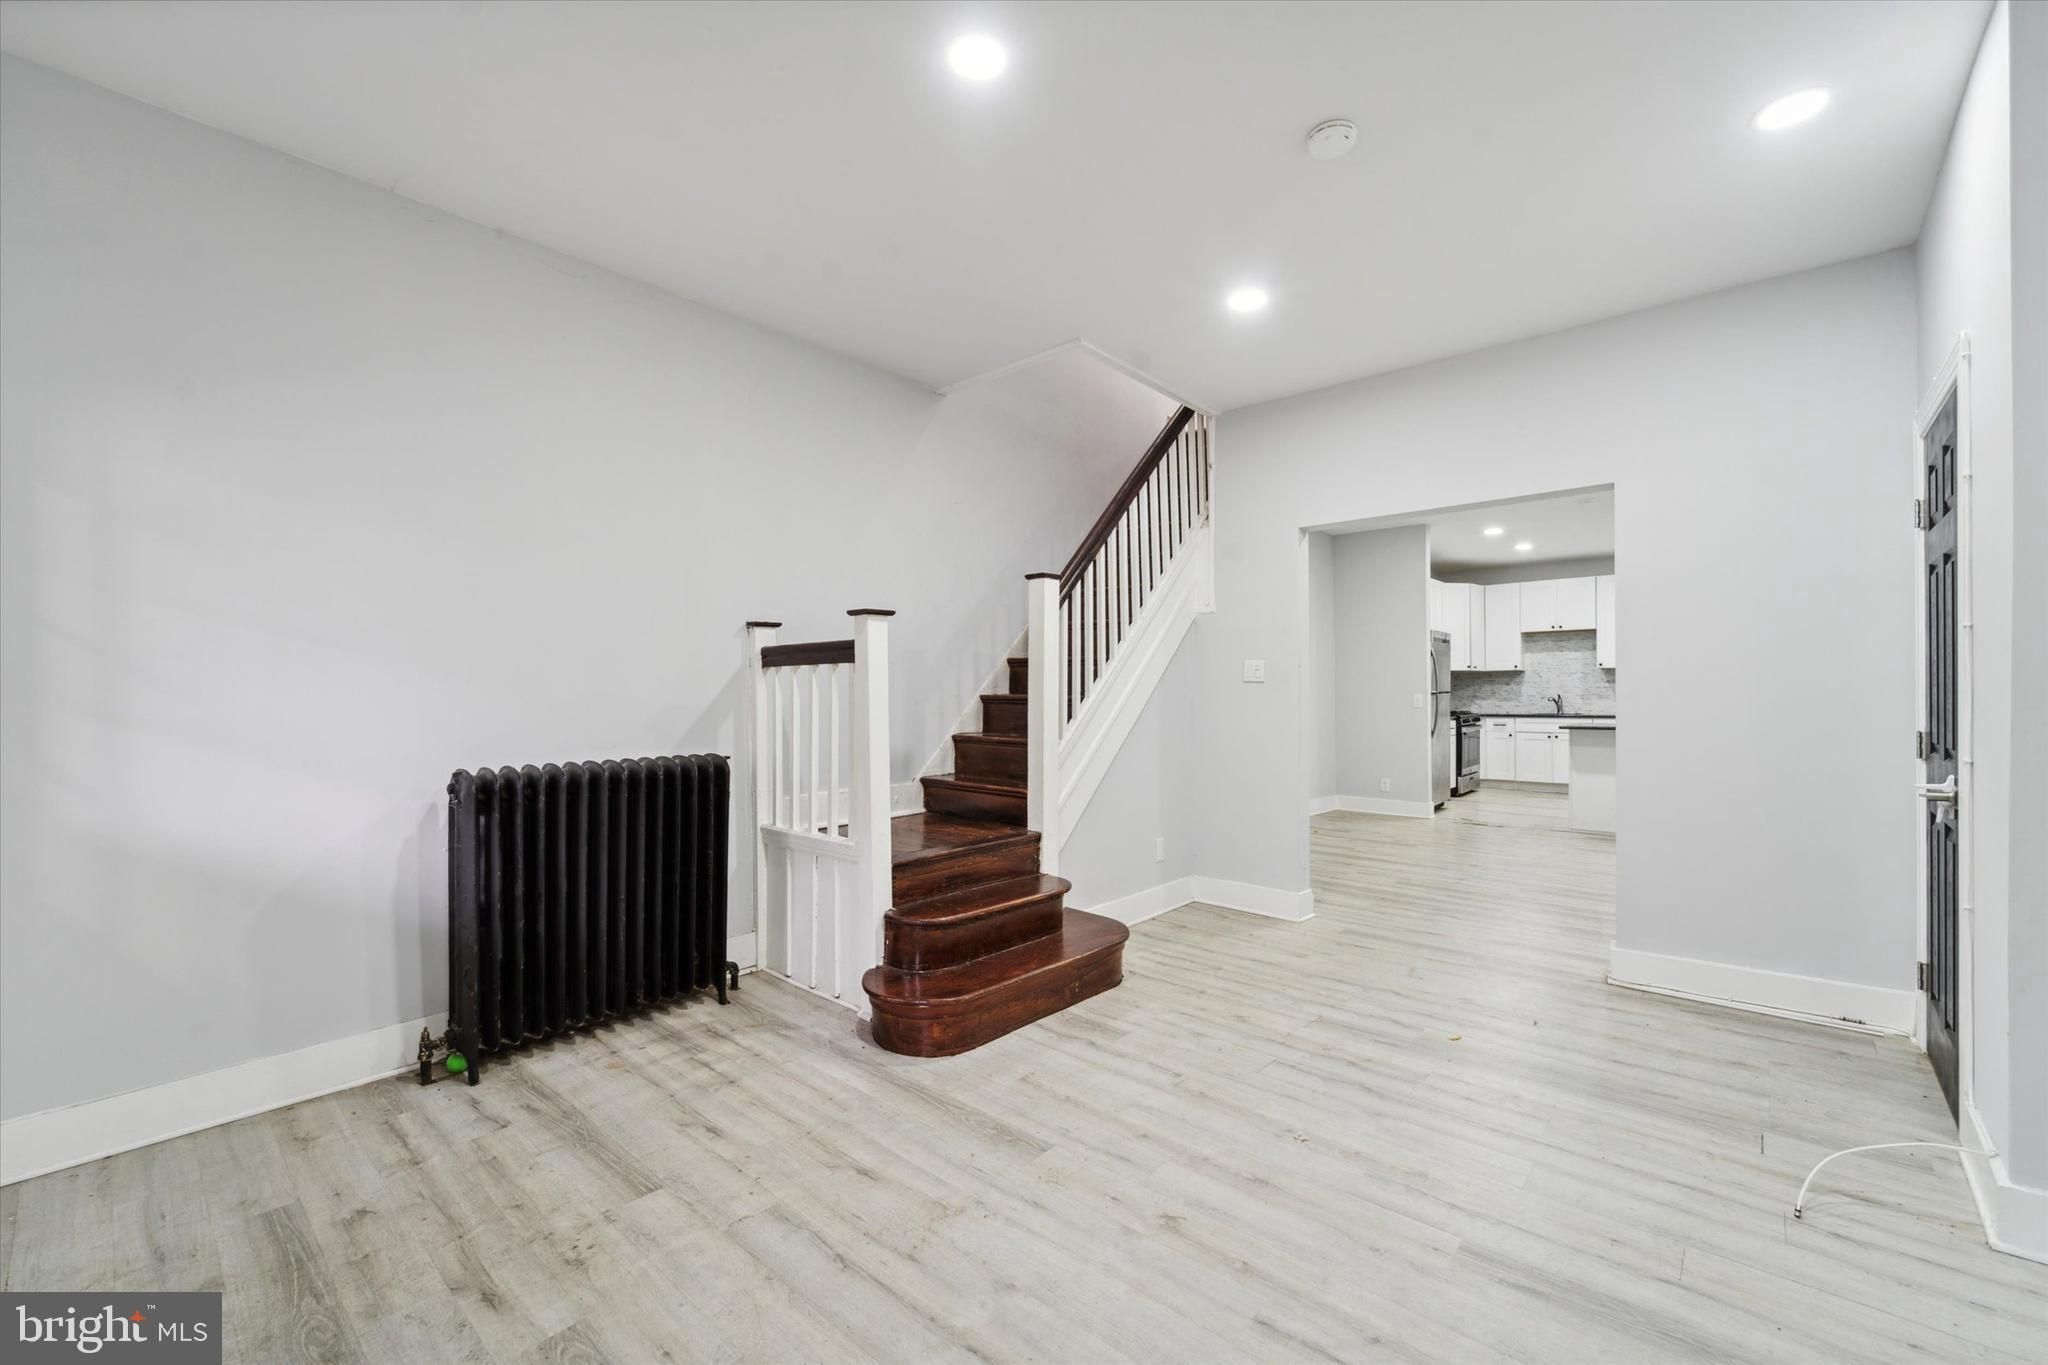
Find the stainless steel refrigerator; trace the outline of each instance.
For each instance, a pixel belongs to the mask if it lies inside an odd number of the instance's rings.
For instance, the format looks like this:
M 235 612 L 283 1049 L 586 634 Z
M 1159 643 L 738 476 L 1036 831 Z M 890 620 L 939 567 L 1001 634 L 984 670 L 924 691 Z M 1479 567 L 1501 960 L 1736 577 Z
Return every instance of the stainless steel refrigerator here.
M 1431 798 L 1434 807 L 1441 808 L 1449 799 L 1454 776 L 1457 728 L 1450 714 L 1451 696 L 1450 641 L 1447 633 L 1432 630 L 1430 634 L 1430 690 L 1429 695 L 1431 758 Z

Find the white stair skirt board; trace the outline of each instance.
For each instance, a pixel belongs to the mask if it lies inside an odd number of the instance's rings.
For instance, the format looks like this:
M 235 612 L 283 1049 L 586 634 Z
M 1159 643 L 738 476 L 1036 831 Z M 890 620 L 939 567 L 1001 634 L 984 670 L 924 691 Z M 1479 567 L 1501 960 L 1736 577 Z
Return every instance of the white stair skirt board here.
M 1989 1245 L 1997 1250 L 2048 1264 L 2048 1189 L 2018 1185 L 2011 1180 L 2007 1163 L 2002 1154 L 1985 1157 L 1963 1154 L 1962 1161 Z M 1982 1151 L 1998 1152 L 1973 1102 L 1966 1098 L 1962 1107 L 1959 1142 Z
M 1311 801 L 1309 812 L 1311 817 L 1333 811 L 1417 818 L 1433 818 L 1436 809 L 1429 801 L 1412 801 L 1378 797 L 1336 795 Z
M 1917 992 L 1798 975 L 1710 961 L 1625 949 L 1616 944 L 1611 950 L 1608 979 L 1611 984 L 1740 1009 L 1866 1032 L 1910 1035 L 1919 1001 Z
M 1071 840 L 1089 804 L 1197 616 L 1213 608 L 1213 530 L 1206 523 L 1191 532 L 1126 637 L 1124 643 L 1096 683 L 1096 690 L 1059 743 L 1058 766 L 1061 780 L 1058 807 L 1061 846 Z
M 13 1183 L 416 1069 L 419 1032 L 424 1027 L 437 1036 L 446 1029 L 446 1015 L 432 1015 L 192 1077 L 0 1122 L 0 1185 Z
M 1194 902 L 1291 922 L 1302 922 L 1314 917 L 1313 893 L 1309 890 L 1294 891 L 1190 875 L 1099 904 L 1073 907 L 1133 925 Z

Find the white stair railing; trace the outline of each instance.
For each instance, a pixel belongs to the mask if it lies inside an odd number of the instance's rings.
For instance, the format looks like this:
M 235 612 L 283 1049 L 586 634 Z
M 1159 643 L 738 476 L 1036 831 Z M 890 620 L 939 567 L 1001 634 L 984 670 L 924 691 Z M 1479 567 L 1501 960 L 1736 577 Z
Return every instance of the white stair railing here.
M 756 942 L 759 965 L 805 988 L 866 1013 L 860 975 L 880 960 L 882 921 L 891 899 L 887 628 L 890 611 L 855 610 L 853 639 L 778 645 L 779 622 L 748 622 L 747 643 L 752 719 Z
M 1213 550 L 1210 526 L 1210 417 L 1183 406 L 1156 438 L 1061 573 L 1031 575 L 1027 580 L 1029 688 L 1027 823 L 1041 833 L 1041 868 L 1057 873 L 1060 847 L 1069 836 L 1197 614 L 1213 606 Z

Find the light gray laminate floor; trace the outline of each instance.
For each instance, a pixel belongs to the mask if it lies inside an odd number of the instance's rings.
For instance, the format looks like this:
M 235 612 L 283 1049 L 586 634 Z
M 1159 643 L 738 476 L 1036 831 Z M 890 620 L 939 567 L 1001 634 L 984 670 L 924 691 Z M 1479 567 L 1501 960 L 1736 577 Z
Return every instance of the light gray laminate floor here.
M 877 1052 L 838 1008 L 753 976 L 729 1008 L 699 1005 L 547 1047 L 492 1069 L 480 1087 L 384 1082 L 5 1189 L 0 1265 L 8 1288 L 225 1288 L 229 1359 L 513 1360 L 1566 1361 L 2022 1360 L 2048 1355 L 2048 1269 L 1987 1250 L 1954 1157 L 1921 1151 L 1851 1159 L 1830 1168 L 1802 1224 L 1786 1208 L 1809 1163 L 1838 1146 L 1951 1132 L 1926 1064 L 1903 1042 L 1701 1007 L 1605 986 L 1614 840 L 1565 832 L 1558 795 L 1491 790 L 1457 801 L 1435 822 L 1334 814 L 1313 821 L 1318 917 L 1299 926 L 1193 906 L 1136 928 L 1122 988 L 963 1058 L 919 1062 Z

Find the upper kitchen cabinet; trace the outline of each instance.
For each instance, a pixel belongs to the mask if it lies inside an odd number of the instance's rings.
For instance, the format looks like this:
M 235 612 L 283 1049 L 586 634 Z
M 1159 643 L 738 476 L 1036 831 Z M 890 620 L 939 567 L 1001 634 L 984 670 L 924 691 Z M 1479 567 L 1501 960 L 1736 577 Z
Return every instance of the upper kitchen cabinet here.
M 1484 660 L 1486 640 L 1484 590 L 1477 585 L 1432 581 L 1432 629 L 1445 632 L 1450 638 L 1450 665 L 1453 670 L 1479 670 L 1489 666 Z
M 1481 653 L 1484 669 L 1497 671 L 1522 669 L 1522 595 L 1524 583 L 1490 584 L 1483 588 L 1482 605 L 1484 618 L 1483 647 Z
M 1525 633 L 1577 630 L 1592 630 L 1596 628 L 1596 600 L 1595 581 L 1592 576 L 1527 582 L 1519 585 L 1521 590 L 1520 629 Z
M 1596 629 L 1595 652 L 1597 666 L 1610 669 L 1616 668 L 1615 591 L 1615 575 L 1599 575 L 1595 580 L 1595 613 Z

